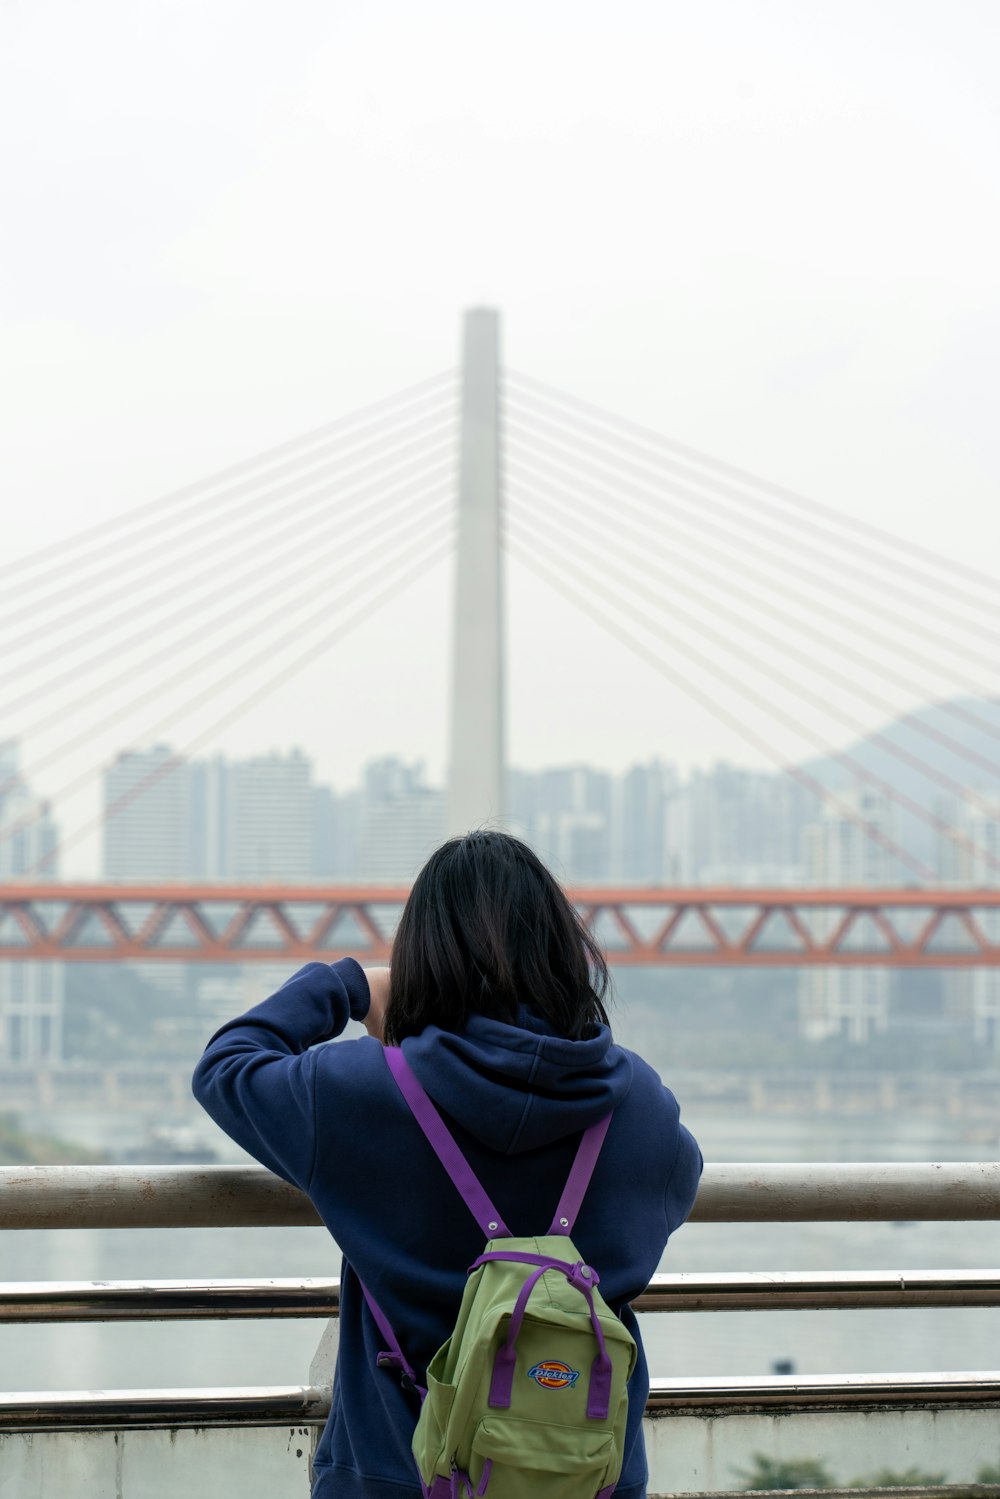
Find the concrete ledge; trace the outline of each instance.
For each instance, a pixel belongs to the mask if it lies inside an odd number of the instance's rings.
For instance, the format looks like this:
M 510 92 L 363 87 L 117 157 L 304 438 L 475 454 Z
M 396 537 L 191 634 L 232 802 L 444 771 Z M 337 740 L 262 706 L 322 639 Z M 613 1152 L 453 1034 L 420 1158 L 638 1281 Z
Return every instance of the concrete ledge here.
M 274 1499 L 275 1494 L 308 1495 L 308 1459 L 326 1412 L 325 1395 L 306 1386 L 251 1390 L 94 1392 L 15 1395 L 0 1412 L 0 1470 L 13 1495 L 68 1493 L 84 1499 L 176 1499 L 177 1494 L 212 1495 L 212 1499 Z M 910 1388 L 910 1402 L 896 1407 L 874 1403 L 835 1408 L 754 1405 L 759 1390 L 743 1388 L 744 1405 L 677 1409 L 645 1422 L 651 1493 L 670 1499 L 698 1495 L 735 1499 L 733 1485 L 758 1454 L 777 1460 L 809 1457 L 823 1462 L 842 1488 L 820 1491 L 813 1499 L 883 1499 L 882 1492 L 863 1483 L 846 1487 L 857 1474 L 914 1467 L 948 1474 L 947 1486 L 888 1490 L 884 1499 L 956 1499 L 965 1491 L 979 1499 L 1000 1499 L 1000 1485 L 975 1486 L 976 1473 L 997 1457 L 998 1405 L 920 1403 L 931 1390 Z

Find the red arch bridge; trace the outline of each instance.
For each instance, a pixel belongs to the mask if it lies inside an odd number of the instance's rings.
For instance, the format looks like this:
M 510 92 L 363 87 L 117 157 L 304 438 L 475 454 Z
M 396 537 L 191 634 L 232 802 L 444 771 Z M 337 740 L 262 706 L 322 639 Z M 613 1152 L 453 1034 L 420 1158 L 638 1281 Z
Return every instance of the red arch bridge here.
M 615 965 L 960 967 L 1000 965 L 1000 889 L 836 889 L 700 887 L 572 887 L 567 892 Z M 386 960 L 407 887 L 399 886 L 51 884 L 0 885 L 0 959 L 228 963 L 331 960 L 351 953 L 374 962 Z

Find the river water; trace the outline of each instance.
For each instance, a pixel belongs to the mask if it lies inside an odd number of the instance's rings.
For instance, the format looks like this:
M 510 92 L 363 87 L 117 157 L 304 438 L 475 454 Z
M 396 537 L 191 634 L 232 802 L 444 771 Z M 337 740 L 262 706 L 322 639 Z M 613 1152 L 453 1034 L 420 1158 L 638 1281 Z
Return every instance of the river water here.
M 906 1310 L 893 1311 L 660 1314 L 642 1319 L 653 1376 L 766 1375 L 776 1361 L 791 1360 L 798 1373 L 1000 1369 L 1000 1309 Z M 6 1328 L 0 1337 L 0 1389 L 63 1390 L 303 1383 L 323 1325 L 317 1321 L 50 1325 Z M 0 1280 L 64 1280 L 330 1276 L 339 1273 L 338 1251 L 322 1229 L 27 1232 L 0 1234 Z M 674 1271 L 988 1268 L 1000 1265 L 1000 1224 L 940 1223 L 887 1224 L 687 1225 L 672 1239 L 661 1268 Z M 996 1156 L 995 1143 L 972 1143 L 958 1130 L 940 1134 L 887 1118 L 846 1127 L 814 1120 L 763 1119 L 737 1122 L 708 1116 L 689 1121 L 711 1160 L 887 1160 L 976 1159 Z

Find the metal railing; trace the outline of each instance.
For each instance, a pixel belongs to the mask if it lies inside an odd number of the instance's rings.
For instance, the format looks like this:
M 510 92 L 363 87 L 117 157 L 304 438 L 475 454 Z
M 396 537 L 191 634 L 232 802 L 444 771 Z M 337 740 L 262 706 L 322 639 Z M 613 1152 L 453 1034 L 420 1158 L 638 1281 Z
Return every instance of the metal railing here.
M 306 1196 L 258 1166 L 127 1167 L 100 1166 L 0 1167 L 0 1229 L 267 1226 L 318 1225 L 322 1222 Z M 691 1222 L 766 1222 L 948 1220 L 1000 1220 L 1000 1162 L 938 1163 L 758 1164 L 748 1162 L 706 1165 Z
M 330 1319 L 306 1385 L 232 1389 L 22 1392 L 0 1397 L 0 1434 L 71 1430 L 294 1426 L 318 1430 L 328 1415 L 340 1296 L 336 1278 L 285 1279 L 24 1282 L 0 1284 L 0 1324 L 66 1322 L 288 1318 Z M 304 1195 L 258 1167 L 8 1167 L 0 1169 L 0 1229 L 267 1226 L 320 1224 Z M 707 1166 L 691 1219 L 702 1222 L 1000 1220 L 1000 1163 L 726 1164 Z M 710 1419 L 736 1413 L 798 1415 L 875 1411 L 981 1412 L 993 1423 L 1000 1423 L 1000 1369 L 943 1373 L 658 1380 L 651 1391 L 647 1416 Z M 656 1275 L 633 1306 L 641 1313 L 928 1307 L 1000 1307 L 999 1269 Z M 942 1494 L 973 1491 L 968 1484 L 937 1489 Z
M 0 1324 L 202 1320 L 328 1318 L 339 1315 L 340 1283 L 335 1277 L 258 1279 L 85 1281 L 0 1283 Z M 646 1291 L 631 1303 L 637 1313 L 664 1313 L 1000 1306 L 1000 1270 L 906 1271 L 892 1272 L 675 1273 L 654 1275 Z

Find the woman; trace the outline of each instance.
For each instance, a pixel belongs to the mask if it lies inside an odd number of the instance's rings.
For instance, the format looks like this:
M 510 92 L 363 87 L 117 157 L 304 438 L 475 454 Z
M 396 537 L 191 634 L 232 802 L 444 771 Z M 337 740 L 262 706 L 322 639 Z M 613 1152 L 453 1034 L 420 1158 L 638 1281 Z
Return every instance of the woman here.
M 647 1474 L 641 1427 L 649 1377 L 630 1303 L 656 1270 L 669 1234 L 687 1218 L 703 1163 L 672 1096 L 646 1062 L 613 1043 L 602 1000 L 609 982 L 605 960 L 551 875 L 525 843 L 499 832 L 479 831 L 444 844 L 429 860 L 413 885 L 392 946 L 391 969 L 364 969 L 353 959 L 306 965 L 269 999 L 215 1033 L 195 1073 L 194 1094 L 219 1125 L 257 1160 L 308 1194 L 344 1254 L 338 1359 L 331 1414 L 314 1458 L 312 1499 L 419 1499 L 421 1489 L 410 1446 L 419 1406 L 392 1371 L 375 1366 L 385 1343 L 364 1300 L 360 1280 L 387 1319 L 411 1365 L 421 1374 L 454 1325 L 469 1266 L 483 1249 L 483 1236 L 424 1137 L 386 1065 L 383 1044 L 399 1047 L 514 1235 L 545 1233 L 584 1129 L 615 1111 L 573 1233 L 574 1243 L 601 1275 L 601 1293 L 637 1339 L 640 1353 L 628 1387 L 629 1419 L 617 1499 L 644 1499 Z M 369 1036 L 334 1046 L 317 1045 L 340 1035 L 350 1018 L 363 1022 Z

